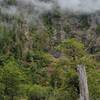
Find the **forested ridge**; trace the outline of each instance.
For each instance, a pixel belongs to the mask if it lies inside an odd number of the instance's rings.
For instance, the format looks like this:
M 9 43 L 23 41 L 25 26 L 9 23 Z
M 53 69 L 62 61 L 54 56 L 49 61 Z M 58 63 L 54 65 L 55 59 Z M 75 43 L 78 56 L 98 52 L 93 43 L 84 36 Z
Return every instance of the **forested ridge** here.
M 58 6 L 55 7 L 53 11 L 49 11 L 49 4 L 47 9 L 42 12 L 43 7 L 40 9 L 34 8 L 34 6 L 30 4 L 27 5 L 27 0 L 25 0 L 25 4 L 21 5 L 22 2 L 19 3 L 20 0 L 4 0 L 0 0 L 0 100 L 79 100 L 80 96 L 80 91 L 78 71 L 77 69 L 78 65 L 84 65 L 86 69 L 87 79 L 89 91 L 89 100 L 100 100 L 100 12 L 91 13 L 87 14 L 76 14 L 68 12 L 66 13 L 61 13 L 57 8 Z M 38 6 L 42 5 L 45 6 L 45 3 L 42 3 Z M 18 11 L 15 11 L 17 7 Z M 35 5 L 37 5 L 38 1 Z M 47 0 L 40 0 L 43 1 Z M 35 10 L 32 9 L 37 9 Z

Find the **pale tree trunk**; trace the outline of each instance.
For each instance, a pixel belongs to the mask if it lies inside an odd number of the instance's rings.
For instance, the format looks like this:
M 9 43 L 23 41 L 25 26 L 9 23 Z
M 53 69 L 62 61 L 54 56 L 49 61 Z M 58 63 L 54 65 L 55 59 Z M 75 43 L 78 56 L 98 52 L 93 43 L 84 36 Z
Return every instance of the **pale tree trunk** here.
M 87 78 L 85 66 L 81 65 L 78 65 L 77 68 L 79 76 L 79 80 L 80 90 L 80 100 L 89 100 L 89 94 L 88 87 Z

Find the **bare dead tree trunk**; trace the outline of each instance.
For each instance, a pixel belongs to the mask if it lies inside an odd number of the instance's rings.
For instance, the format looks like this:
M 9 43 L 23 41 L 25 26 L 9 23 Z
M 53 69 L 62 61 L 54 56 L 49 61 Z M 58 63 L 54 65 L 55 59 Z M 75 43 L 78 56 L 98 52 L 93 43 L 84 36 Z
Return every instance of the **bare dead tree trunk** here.
M 77 68 L 79 76 L 79 80 L 80 90 L 80 100 L 89 100 L 89 94 L 87 80 L 86 71 L 85 66 L 81 65 L 78 65 Z

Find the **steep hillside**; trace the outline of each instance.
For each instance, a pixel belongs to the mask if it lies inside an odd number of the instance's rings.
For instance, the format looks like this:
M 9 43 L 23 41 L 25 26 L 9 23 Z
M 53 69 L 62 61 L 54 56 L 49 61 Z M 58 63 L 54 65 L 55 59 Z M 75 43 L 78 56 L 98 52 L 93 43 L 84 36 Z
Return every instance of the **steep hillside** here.
M 95 4 L 93 12 L 89 10 L 87 5 L 86 7 L 87 9 L 81 9 L 81 13 L 77 13 L 80 12 L 80 9 L 71 11 L 64 11 L 65 7 L 62 11 L 62 7 L 56 4 L 58 2 L 55 0 L 50 1 L 48 0 L 28 0 L 30 1 L 24 0 L 0 0 L 0 100 L 78 100 L 80 95 L 79 82 L 79 78 L 77 70 L 77 66 L 81 64 L 85 66 L 87 74 L 89 90 L 89 94 L 90 100 L 100 100 L 100 12 L 96 10 Z M 55 6 L 51 9 L 52 2 Z M 66 9 L 71 9 L 68 5 Z M 59 2 L 62 0 L 58 0 Z M 72 6 L 76 7 L 75 5 Z

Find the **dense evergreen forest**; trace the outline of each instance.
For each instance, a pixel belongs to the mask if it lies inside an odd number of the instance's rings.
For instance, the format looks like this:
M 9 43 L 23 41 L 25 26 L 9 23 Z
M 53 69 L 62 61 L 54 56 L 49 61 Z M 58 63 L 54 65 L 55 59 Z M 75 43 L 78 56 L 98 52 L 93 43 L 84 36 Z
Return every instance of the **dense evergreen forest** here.
M 89 14 L 74 14 L 69 12 L 63 13 L 55 7 L 53 11 L 48 11 L 44 10 L 44 12 L 40 9 L 33 11 L 34 7 L 30 4 L 27 5 L 27 3 L 22 5 L 23 2 L 18 3 L 17 1 L 24 1 L 22 0 L 0 0 L 0 100 L 79 100 L 80 95 L 79 82 L 79 78 L 77 70 L 77 65 L 84 65 L 86 69 L 87 77 L 89 92 L 89 100 L 100 100 L 100 12 L 97 12 Z M 15 7 L 19 8 L 17 13 Z M 42 2 L 40 5 L 46 6 Z M 45 1 L 47 0 L 41 0 L 41 2 Z

